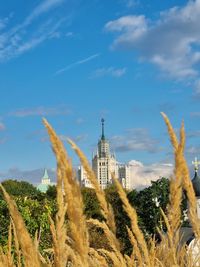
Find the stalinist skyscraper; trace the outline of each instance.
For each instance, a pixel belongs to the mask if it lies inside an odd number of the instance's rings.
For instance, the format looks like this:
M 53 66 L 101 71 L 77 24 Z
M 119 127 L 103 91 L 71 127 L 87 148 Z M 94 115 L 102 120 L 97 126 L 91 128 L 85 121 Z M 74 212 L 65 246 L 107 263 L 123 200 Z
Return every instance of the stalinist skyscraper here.
M 106 139 L 104 126 L 105 120 L 101 118 L 101 134 L 100 138 L 98 142 L 97 149 L 96 153 L 93 155 L 92 160 L 92 168 L 95 174 L 99 184 L 102 189 L 103 189 L 107 188 L 111 183 L 112 185 L 112 180 L 111 173 L 114 173 L 116 179 L 120 181 L 122 185 L 125 189 L 130 190 L 131 188 L 130 180 L 131 178 L 131 165 L 127 164 L 121 164 L 116 160 L 115 155 L 110 152 L 110 148 L 109 141 Z M 89 187 L 92 188 L 92 185 L 89 180 L 87 176 L 87 174 L 83 167 L 84 166 L 79 166 L 78 173 L 78 175 L 81 186 L 85 187 Z
M 105 138 L 104 127 L 104 119 L 102 119 L 101 122 L 101 128 L 102 126 L 101 133 L 101 137 L 98 143 L 97 151 L 92 160 L 92 166 L 93 170 L 95 173 L 99 183 L 102 189 L 105 189 L 108 185 L 112 183 L 111 173 L 114 173 L 116 178 L 118 179 L 118 168 L 116 160 L 114 154 L 110 154 L 110 148 L 108 140 Z

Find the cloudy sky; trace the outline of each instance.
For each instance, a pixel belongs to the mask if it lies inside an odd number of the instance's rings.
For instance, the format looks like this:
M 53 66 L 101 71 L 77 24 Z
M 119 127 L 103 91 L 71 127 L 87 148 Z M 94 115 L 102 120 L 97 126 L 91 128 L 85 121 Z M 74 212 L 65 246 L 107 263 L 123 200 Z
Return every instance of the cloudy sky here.
M 55 160 L 41 118 L 46 117 L 65 142 L 67 136 L 75 140 L 90 159 L 100 135 L 100 118 L 105 117 L 106 136 L 111 142 L 112 149 L 121 163 L 133 160 L 142 164 L 144 171 L 141 175 L 150 173 L 158 177 L 158 170 L 165 173 L 173 159 L 172 151 L 160 112 L 164 110 L 177 130 L 184 118 L 187 134 L 186 156 L 189 164 L 195 156 L 200 157 L 200 31 L 199 23 L 200 11 L 200 0 L 193 1 L 175 0 L 168 1 L 132 0 L 53 0 L 16 1 L 8 0 L 1 5 L 0 16 L 0 91 L 1 95 L 0 116 L 0 179 L 7 177 L 26 178 L 35 183 L 42 168 L 55 169 Z M 72 151 L 68 152 L 77 166 L 78 160 Z

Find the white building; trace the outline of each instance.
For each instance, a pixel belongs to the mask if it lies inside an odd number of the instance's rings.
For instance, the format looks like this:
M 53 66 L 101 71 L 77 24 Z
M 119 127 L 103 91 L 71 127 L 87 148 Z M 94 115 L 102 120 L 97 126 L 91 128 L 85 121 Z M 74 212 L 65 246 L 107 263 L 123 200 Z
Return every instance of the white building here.
M 92 188 L 92 185 L 87 177 L 87 174 L 85 170 L 82 165 L 78 167 L 78 177 L 80 185 L 84 187 Z
M 108 185 L 112 184 L 112 180 L 111 173 L 114 173 L 115 177 L 115 178 L 120 180 L 124 188 L 129 189 L 131 189 L 130 178 L 130 166 L 127 164 L 120 164 L 120 166 L 116 160 L 115 155 L 110 152 L 110 146 L 108 141 L 105 137 L 104 130 L 104 119 L 101 120 L 102 131 L 100 139 L 98 142 L 97 149 L 96 153 L 93 155 L 92 162 L 92 168 L 102 189 L 105 189 Z M 87 177 L 87 174 L 83 167 L 84 166 L 80 166 L 78 170 L 78 175 L 81 186 L 88 187 L 92 187 L 91 183 L 90 182 Z
M 112 181 L 111 173 L 114 173 L 115 176 L 118 180 L 118 168 L 116 160 L 114 155 L 110 153 L 110 148 L 108 140 L 105 138 L 104 131 L 104 119 L 101 120 L 102 126 L 102 132 L 101 137 L 98 143 L 97 153 L 94 156 L 92 160 L 92 166 L 93 170 L 102 189 L 104 189 L 113 182 Z
M 124 188 L 128 190 L 132 189 L 131 188 L 131 170 L 132 166 L 129 164 L 120 164 L 118 167 L 119 179 L 123 187 Z
M 46 193 L 47 190 L 49 186 L 55 185 L 57 183 L 51 182 L 51 181 L 47 171 L 47 169 L 45 169 L 44 172 L 44 174 L 42 178 L 41 177 L 41 182 L 37 187 L 38 190 L 44 193 Z
M 197 210 L 197 216 L 199 220 L 200 218 L 200 178 L 198 174 L 198 171 L 200 163 L 197 159 L 197 158 L 194 159 L 196 160 L 191 163 L 194 165 L 195 169 L 195 174 L 193 180 L 192 178 L 192 182 L 194 190 L 196 196 Z
M 92 168 L 102 189 L 105 189 L 108 185 L 112 184 L 112 180 L 111 173 L 113 173 L 118 180 L 118 168 L 116 160 L 114 155 L 110 153 L 110 146 L 108 141 L 105 137 L 104 132 L 104 119 L 101 120 L 102 126 L 102 132 L 101 137 L 98 143 L 97 153 L 94 156 L 92 160 Z
M 198 239 L 196 238 L 191 224 L 188 225 L 190 226 L 185 227 L 181 227 L 180 232 L 181 239 L 180 240 L 181 245 L 185 246 L 185 243 L 188 247 L 188 251 L 190 252 L 195 266 L 200 266 L 200 260 L 197 259 L 199 259 L 200 251 L 200 243 Z M 194 159 L 196 160 L 191 163 L 194 165 L 195 173 L 194 177 L 192 180 L 193 188 L 195 193 L 196 199 L 196 207 L 197 217 L 199 221 L 200 219 L 200 178 L 198 174 L 199 164 L 200 166 L 200 161 L 197 160 L 197 158 Z M 188 219 L 187 212 L 186 214 L 185 212 L 184 216 L 187 221 Z M 187 211 L 189 210 L 189 202 Z

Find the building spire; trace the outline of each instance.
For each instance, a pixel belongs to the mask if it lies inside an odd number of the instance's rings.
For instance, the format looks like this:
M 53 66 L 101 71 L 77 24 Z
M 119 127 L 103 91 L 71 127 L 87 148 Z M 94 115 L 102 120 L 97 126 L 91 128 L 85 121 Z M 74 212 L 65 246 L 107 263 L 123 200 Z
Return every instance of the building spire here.
M 200 162 L 200 161 L 197 160 L 197 158 L 196 156 L 194 161 L 192 161 L 193 166 L 194 164 L 195 173 L 197 173 L 199 168 Z
M 102 125 L 102 133 L 101 140 L 105 140 L 104 129 L 104 123 L 105 121 L 102 117 L 101 121 Z
M 45 167 L 44 172 L 43 179 L 49 179 L 49 177 L 47 169 Z

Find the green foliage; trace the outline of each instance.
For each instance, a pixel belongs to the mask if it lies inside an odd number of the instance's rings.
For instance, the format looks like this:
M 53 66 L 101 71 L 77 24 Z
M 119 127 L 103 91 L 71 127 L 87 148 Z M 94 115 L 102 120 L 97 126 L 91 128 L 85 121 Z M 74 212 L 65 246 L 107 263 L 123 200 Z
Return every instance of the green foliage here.
M 152 182 L 151 186 L 141 191 L 136 194 L 134 191 L 134 193 L 130 192 L 128 196 L 130 202 L 135 208 L 140 219 L 139 220 L 140 225 L 142 229 L 147 236 L 157 234 L 157 227 L 162 225 L 163 220 L 160 210 L 161 207 L 165 213 L 166 209 L 166 208 L 169 201 L 169 180 L 165 178 L 161 178 L 161 179 Z
M 97 199 L 96 194 L 93 188 L 87 188 L 85 187 L 81 189 L 81 191 L 82 195 L 84 204 L 84 212 L 87 218 L 91 218 L 101 220 L 103 219 L 103 217 L 100 211 L 100 208 L 99 203 Z
M 28 230 L 32 237 L 34 238 L 36 231 L 40 237 L 40 247 L 41 251 L 52 246 L 52 241 L 50 232 L 49 219 L 49 215 L 54 218 L 56 213 L 57 207 L 56 200 L 47 199 L 47 198 L 36 199 L 29 197 L 25 196 L 15 196 L 14 199 L 22 216 L 24 220 Z M 0 245 L 5 246 L 7 243 L 8 234 L 8 230 L 10 222 L 10 217 L 6 202 L 0 199 Z
M 0 243 L 3 247 L 4 246 L 7 244 L 8 233 L 8 229 L 10 221 L 9 218 L 9 210 L 8 212 L 7 204 L 4 200 L 0 199 Z
M 47 198 L 54 199 L 56 199 L 57 191 L 56 190 L 56 186 L 55 185 L 52 185 L 48 186 L 48 188 L 46 192 L 46 194 Z
M 40 192 L 32 185 L 26 182 L 7 180 L 2 183 L 6 189 L 15 199 L 19 209 L 25 221 L 27 227 L 31 235 L 34 236 L 37 230 L 40 234 L 40 248 L 42 249 L 51 247 L 52 242 L 50 233 L 48 216 L 50 215 L 54 218 L 57 209 L 56 202 L 56 186 L 50 186 L 45 194 Z M 132 206 L 134 206 L 137 212 L 139 225 L 147 237 L 156 234 L 156 227 L 162 224 L 162 217 L 160 213 L 160 206 L 165 212 L 169 199 L 168 200 L 169 190 L 169 180 L 164 178 L 152 182 L 151 186 L 139 192 L 133 190 L 128 193 L 128 198 Z M 113 208 L 117 230 L 116 234 L 118 239 L 120 240 L 122 252 L 130 254 L 132 250 L 127 231 L 127 226 L 130 226 L 130 220 L 123 209 L 122 204 L 115 187 L 113 185 L 105 190 L 106 198 Z M 94 189 L 88 188 L 83 188 L 81 189 L 84 205 L 84 212 L 87 218 L 92 218 L 100 220 L 104 219 L 100 211 L 100 207 Z M 7 242 L 7 235 L 9 223 L 9 214 L 6 202 L 0 198 L 0 244 L 5 245 Z M 90 231 L 91 244 L 95 239 L 98 244 L 95 245 L 100 247 L 107 242 L 100 230 L 91 228 Z M 155 204 L 159 202 L 159 206 Z M 99 235 L 99 239 L 95 237 Z
M 121 245 L 121 250 L 123 253 L 130 254 L 132 251 L 132 247 L 128 237 L 127 226 L 130 227 L 130 220 L 123 208 L 122 202 L 120 198 L 114 185 L 112 185 L 105 190 L 106 196 L 107 201 L 111 204 L 114 214 L 115 218 L 116 228 L 116 236 L 119 240 Z M 135 190 L 131 191 L 134 192 Z
M 165 178 L 162 178 L 156 181 L 152 181 L 151 186 L 139 192 L 132 190 L 131 192 L 127 193 L 129 201 L 134 208 L 136 209 L 138 217 L 138 222 L 140 227 L 143 231 L 147 237 L 157 234 L 157 226 L 161 226 L 162 222 L 162 216 L 160 212 L 160 206 L 165 212 L 169 199 L 168 197 L 169 193 L 169 180 Z M 132 248 L 128 236 L 127 230 L 127 226 L 130 227 L 130 220 L 126 213 L 123 209 L 122 202 L 118 195 L 118 194 L 114 185 L 113 185 L 105 189 L 106 199 L 111 205 L 114 213 L 117 231 L 116 234 L 117 238 L 120 240 L 122 253 L 131 254 Z M 96 218 L 101 220 L 103 219 L 100 210 L 97 198 L 94 190 L 89 188 L 82 188 L 82 194 L 84 202 L 84 208 L 85 214 L 87 218 Z M 100 243 L 104 242 L 102 239 Z M 94 235 L 93 231 L 91 235 Z
M 30 197 L 37 196 L 38 192 L 39 193 L 37 189 L 31 184 L 25 181 L 21 181 L 13 180 L 9 179 L 2 182 L 2 184 L 8 193 L 13 196 L 28 196 Z
M 46 199 L 46 198 L 40 201 L 34 199 L 19 197 L 16 200 L 17 205 L 22 216 L 24 220 L 28 230 L 30 234 L 34 237 L 36 231 L 39 233 L 40 237 L 40 247 L 44 249 L 44 248 L 48 248 L 51 247 L 51 242 L 52 242 L 51 238 L 49 222 L 49 216 L 50 214 L 53 218 L 55 216 L 56 210 L 56 202 L 51 200 Z

